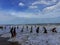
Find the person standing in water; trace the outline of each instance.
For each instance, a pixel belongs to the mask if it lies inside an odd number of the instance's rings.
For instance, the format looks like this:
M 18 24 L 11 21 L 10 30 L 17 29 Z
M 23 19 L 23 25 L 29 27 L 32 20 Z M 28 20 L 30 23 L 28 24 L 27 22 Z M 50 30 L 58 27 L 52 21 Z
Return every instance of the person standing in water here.
M 13 26 L 10 30 L 11 36 L 12 38 L 13 36 Z
M 47 29 L 44 27 L 43 26 L 44 32 L 45 33 L 47 33 Z
M 16 28 L 12 27 L 10 31 L 12 39 L 14 37 L 16 37 Z
M 51 31 L 57 33 L 56 28 L 55 26 Z
M 23 32 L 24 26 L 23 27 L 21 30 L 21 32 Z
M 39 27 L 37 27 L 36 32 L 37 33 L 39 33 Z
M 14 37 L 16 37 L 16 27 L 14 27 L 13 36 Z

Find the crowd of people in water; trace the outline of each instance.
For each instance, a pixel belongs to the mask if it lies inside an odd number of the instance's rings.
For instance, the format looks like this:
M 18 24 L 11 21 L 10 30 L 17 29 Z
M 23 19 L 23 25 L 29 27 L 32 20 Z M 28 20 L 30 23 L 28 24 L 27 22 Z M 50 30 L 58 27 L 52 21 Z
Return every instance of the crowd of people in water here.
M 16 35 L 16 27 L 13 27 L 10 29 L 11 37 L 15 37 Z M 47 34 L 48 32 L 46 28 L 47 27 L 43 27 L 44 31 L 43 33 Z M 52 28 L 52 30 L 50 31 L 57 33 L 56 27 Z M 39 33 L 39 27 L 36 28 L 36 33 Z M 33 33 L 32 26 L 30 32 L 31 33 Z M 22 27 L 21 32 L 23 32 L 23 28 Z M 27 28 L 28 30 L 28 25 Z
M 16 37 L 16 33 L 17 35 L 16 31 L 16 27 L 12 26 L 12 28 L 10 28 L 11 37 Z M 47 34 L 48 33 L 48 29 L 47 31 L 46 27 L 43 26 L 44 32 L 43 33 Z M 51 31 L 57 33 L 56 27 L 55 27 L 51 29 Z M 38 26 L 35 31 L 37 32 L 35 33 L 39 33 L 39 26 Z M 33 33 L 33 29 L 31 25 L 31 28 L 30 33 Z M 24 25 L 23 28 L 22 27 L 21 32 L 24 32 Z M 0 25 L 0 29 L 3 29 L 2 25 L 1 27 Z M 17 30 L 19 28 L 17 25 Z M 28 26 L 25 27 L 28 29 Z M 6 27 L 5 28 L 6 30 Z

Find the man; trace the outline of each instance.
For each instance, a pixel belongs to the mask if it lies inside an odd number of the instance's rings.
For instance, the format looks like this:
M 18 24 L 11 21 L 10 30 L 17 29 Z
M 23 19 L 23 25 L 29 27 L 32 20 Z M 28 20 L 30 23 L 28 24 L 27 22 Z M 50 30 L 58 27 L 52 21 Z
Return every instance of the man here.
M 16 37 L 16 27 L 14 27 L 13 36 L 14 37 Z
M 11 35 L 12 38 L 13 36 L 13 26 L 10 31 Z
M 44 27 L 43 26 L 44 32 L 45 33 L 47 33 L 47 29 Z
M 11 37 L 13 37 L 11 38 L 16 37 L 16 28 L 14 27 L 12 27 L 10 31 L 11 33 Z
M 36 32 L 37 33 L 39 33 L 39 27 L 37 27 Z
M 58 33 L 57 32 L 55 26 L 51 31 L 54 32 Z

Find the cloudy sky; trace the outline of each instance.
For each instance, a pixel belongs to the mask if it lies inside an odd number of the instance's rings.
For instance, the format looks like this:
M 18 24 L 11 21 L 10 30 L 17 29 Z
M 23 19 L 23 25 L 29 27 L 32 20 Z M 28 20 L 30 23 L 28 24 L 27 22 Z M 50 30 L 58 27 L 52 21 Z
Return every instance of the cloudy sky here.
M 60 17 L 60 0 L 0 0 L 0 24 L 31 24 L 44 23 L 60 23 L 60 19 L 59 21 Z

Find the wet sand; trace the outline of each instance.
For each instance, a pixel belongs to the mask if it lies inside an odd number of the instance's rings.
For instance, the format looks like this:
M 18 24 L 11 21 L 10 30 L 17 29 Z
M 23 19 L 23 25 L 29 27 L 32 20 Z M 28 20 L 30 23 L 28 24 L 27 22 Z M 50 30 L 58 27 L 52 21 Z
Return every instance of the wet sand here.
M 6 38 L 0 37 L 0 45 L 21 45 L 17 43 L 19 42 L 13 42 L 15 43 L 7 41 L 9 38 Z

